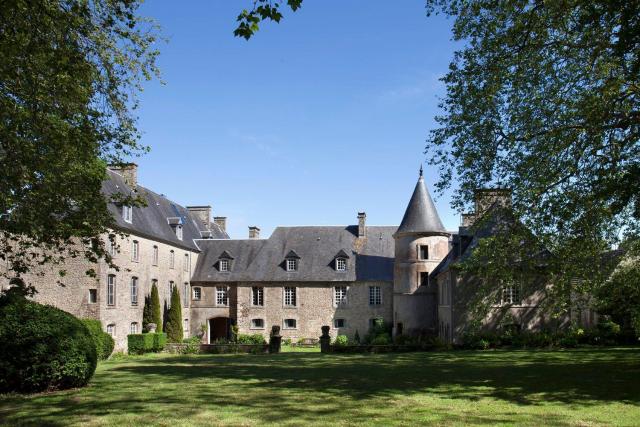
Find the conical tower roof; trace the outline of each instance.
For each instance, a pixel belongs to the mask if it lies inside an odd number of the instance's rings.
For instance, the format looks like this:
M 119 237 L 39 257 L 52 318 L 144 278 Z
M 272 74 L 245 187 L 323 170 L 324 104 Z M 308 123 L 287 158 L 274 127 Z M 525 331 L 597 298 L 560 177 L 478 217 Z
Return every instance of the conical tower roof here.
M 405 234 L 420 233 L 448 234 L 440 219 L 432 199 L 425 185 L 421 167 L 419 178 L 401 223 L 395 235 Z

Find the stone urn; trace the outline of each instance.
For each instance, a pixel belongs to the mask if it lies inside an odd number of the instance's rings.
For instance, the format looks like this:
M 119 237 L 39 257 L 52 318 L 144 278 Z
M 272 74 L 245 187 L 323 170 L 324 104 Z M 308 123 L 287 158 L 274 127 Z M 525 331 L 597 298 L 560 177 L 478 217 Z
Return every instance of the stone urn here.
M 151 333 L 155 333 L 157 328 L 157 325 L 154 323 L 148 323 L 146 326 L 148 332 Z

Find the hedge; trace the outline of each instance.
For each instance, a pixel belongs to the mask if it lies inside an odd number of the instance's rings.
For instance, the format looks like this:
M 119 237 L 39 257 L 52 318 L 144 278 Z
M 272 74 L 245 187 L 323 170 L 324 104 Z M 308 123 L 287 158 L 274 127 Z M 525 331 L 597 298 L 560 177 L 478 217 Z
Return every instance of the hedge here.
M 81 319 L 81 320 L 89 330 L 95 343 L 97 352 L 98 360 L 107 360 L 113 351 L 115 343 L 112 337 L 108 333 L 104 332 L 100 321 L 95 319 Z
M 145 333 L 143 334 L 132 334 L 128 335 L 128 350 L 129 354 L 142 354 L 150 352 L 158 352 L 163 350 L 166 343 L 166 333 Z
M 88 328 L 78 319 L 63 310 L 29 301 L 16 293 L 8 293 L 0 297 L 0 392 L 34 392 L 78 387 L 86 385 L 95 371 L 97 362 L 96 345 Z

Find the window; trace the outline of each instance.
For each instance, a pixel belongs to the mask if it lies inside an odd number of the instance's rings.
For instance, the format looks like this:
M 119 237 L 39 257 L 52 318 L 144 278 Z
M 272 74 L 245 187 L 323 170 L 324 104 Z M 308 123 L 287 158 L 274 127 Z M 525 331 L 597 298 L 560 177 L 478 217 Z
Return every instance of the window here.
M 138 262 L 139 258 L 139 242 L 135 240 L 132 243 L 132 261 L 137 262 Z
M 89 303 L 97 303 L 97 289 L 89 289 Z
M 345 319 L 339 318 L 341 319 L 335 319 L 334 322 L 334 328 L 344 328 L 345 326 Z
M 419 286 L 427 286 L 429 283 L 429 273 L 427 272 L 420 272 L 419 275 Z
M 170 298 L 170 297 L 172 293 L 174 287 L 174 283 L 173 281 L 169 281 L 168 286 L 169 300 Z
M 176 236 L 179 240 L 183 240 L 183 230 L 181 225 L 177 225 L 176 228 Z
M 183 268 L 184 272 L 189 272 L 190 270 L 190 258 L 188 253 L 186 253 L 183 259 Z
M 154 245 L 153 247 L 152 258 L 152 264 L 153 266 L 157 266 L 158 264 L 158 246 Z
M 507 286 L 503 287 L 502 294 L 502 304 L 512 304 L 519 305 L 521 301 L 520 300 L 520 291 L 518 286 L 513 285 L 511 286 Z
M 334 289 L 334 305 L 337 306 L 342 305 L 346 303 L 347 293 L 347 287 L 345 286 L 336 286 Z
M 228 288 L 225 286 L 218 286 L 220 287 L 216 287 L 216 304 L 219 306 L 228 306 Z
M 264 306 L 264 288 L 262 287 L 252 287 L 252 305 L 255 306 Z
M 116 279 L 115 275 L 108 275 L 107 280 L 107 305 L 110 306 L 115 306 Z
M 296 288 L 294 287 L 285 287 L 284 290 L 284 305 L 288 307 L 294 307 L 297 305 L 296 296 Z
M 106 329 L 108 334 L 112 337 L 115 338 L 115 324 L 109 324 Z
M 112 257 L 116 255 L 117 251 L 116 250 L 116 245 L 115 240 L 111 241 L 113 240 L 109 239 L 106 244 L 109 255 L 113 256 Z
M 228 272 L 229 270 L 229 260 L 223 259 L 219 261 L 219 271 L 222 272 Z
M 201 292 L 201 288 L 199 287 L 194 287 L 192 288 L 193 294 L 193 300 L 197 300 L 197 301 L 201 300 L 202 293 Z
M 296 319 L 285 319 L 284 322 L 284 329 L 296 329 L 297 327 L 297 323 Z
M 172 270 L 174 268 L 175 264 L 175 254 L 174 250 L 171 250 L 170 253 L 169 266 Z
M 124 205 L 122 208 L 122 216 L 124 221 L 128 223 L 132 223 L 132 207 L 130 206 Z
M 419 259 L 425 260 L 429 259 L 428 252 L 428 246 L 426 245 L 420 245 L 419 248 Z
M 346 271 L 346 259 L 344 258 L 337 258 L 336 261 L 336 270 L 339 271 Z
M 372 305 L 381 305 L 381 290 L 380 286 L 369 286 L 369 304 Z
M 189 296 L 189 285 L 188 283 L 184 283 L 183 300 L 184 300 L 183 303 L 184 307 L 188 307 L 189 305 L 188 294 Z
M 138 303 L 138 278 L 136 277 L 132 277 L 131 280 L 130 295 L 131 293 L 131 305 L 136 306 Z
M 136 322 L 132 322 L 130 325 L 130 329 L 129 333 L 132 334 L 137 334 L 138 332 L 138 323 Z
M 293 258 L 288 258 L 290 259 L 286 259 L 286 271 L 290 272 L 297 271 L 298 269 L 298 260 Z
M 264 319 L 252 319 L 251 322 L 251 329 L 264 329 Z
M 184 319 L 183 324 L 183 331 L 184 331 L 186 335 L 186 333 L 189 329 L 189 319 Z

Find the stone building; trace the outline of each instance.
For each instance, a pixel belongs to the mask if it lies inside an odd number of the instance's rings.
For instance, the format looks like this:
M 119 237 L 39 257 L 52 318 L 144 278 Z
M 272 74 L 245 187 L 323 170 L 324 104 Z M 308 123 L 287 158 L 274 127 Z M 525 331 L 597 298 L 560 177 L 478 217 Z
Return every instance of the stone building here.
M 279 227 L 267 238 L 261 238 L 259 227 L 250 227 L 248 239 L 230 239 L 226 232 L 226 217 L 211 218 L 211 206 L 184 207 L 138 184 L 136 166 L 131 164 L 111 169 L 103 187 L 105 195 L 133 192 L 145 200 L 146 207 L 133 207 L 110 204 L 109 208 L 117 223 L 117 230 L 128 234 L 111 249 L 119 268 L 116 272 L 101 261 L 97 266 L 78 259 L 68 261 L 64 287 L 55 283 L 58 266 L 31 278 L 37 289 L 36 300 L 57 306 L 79 317 L 97 318 L 115 339 L 117 348 L 125 351 L 127 334 L 141 332 L 144 300 L 154 282 L 158 285 L 162 304 L 169 305 L 171 288 L 177 286 L 182 299 L 185 335 L 194 335 L 203 328 L 206 343 L 230 336 L 231 325 L 237 325 L 241 333 L 259 333 L 267 336 L 272 325 L 279 325 L 285 339 L 317 338 L 323 325 L 331 325 L 331 335 L 364 336 L 377 318 L 392 325 L 394 335 L 437 335 L 454 342 L 465 327 L 463 292 L 465 279 L 457 276 L 452 266 L 470 251 L 483 231 L 469 226 L 476 217 L 503 199 L 501 192 L 484 192 L 477 204 L 478 214 L 463 217 L 466 222 L 457 233 L 444 229 L 421 173 L 400 226 L 367 226 L 365 212 L 359 212 L 356 225 Z M 510 294 L 508 303 L 523 321 L 523 327 L 538 327 L 543 321 L 536 309 L 535 295 L 526 300 L 516 294 Z M 86 276 L 85 271 L 90 267 L 96 269 L 97 280 Z

